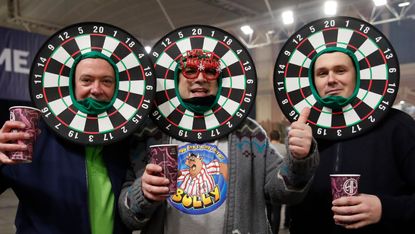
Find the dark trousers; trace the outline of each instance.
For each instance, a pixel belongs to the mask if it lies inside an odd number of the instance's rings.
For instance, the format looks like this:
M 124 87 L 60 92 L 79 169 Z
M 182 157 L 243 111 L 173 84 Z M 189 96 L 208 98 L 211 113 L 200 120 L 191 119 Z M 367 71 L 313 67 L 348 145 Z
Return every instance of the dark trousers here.
M 281 204 L 275 205 L 267 204 L 267 214 L 268 220 L 271 226 L 273 234 L 278 234 L 280 226 L 281 213 L 281 209 L 282 205 Z

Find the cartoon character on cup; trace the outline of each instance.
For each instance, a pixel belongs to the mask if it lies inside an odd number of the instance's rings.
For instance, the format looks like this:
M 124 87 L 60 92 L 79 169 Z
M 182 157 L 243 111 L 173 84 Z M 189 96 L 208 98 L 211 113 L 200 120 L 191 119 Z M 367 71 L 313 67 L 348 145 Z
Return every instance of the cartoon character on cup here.
M 227 165 L 223 163 L 219 163 L 218 160 L 213 160 L 207 164 L 203 162 L 203 158 L 199 155 L 191 153 L 187 156 L 185 164 L 188 166 L 188 169 L 180 170 L 178 181 L 180 183 L 180 188 L 184 190 L 189 196 L 195 196 L 207 193 L 213 190 L 216 184 L 212 175 L 215 174 L 222 174 L 227 181 Z M 200 181 L 200 177 L 204 177 L 204 180 Z

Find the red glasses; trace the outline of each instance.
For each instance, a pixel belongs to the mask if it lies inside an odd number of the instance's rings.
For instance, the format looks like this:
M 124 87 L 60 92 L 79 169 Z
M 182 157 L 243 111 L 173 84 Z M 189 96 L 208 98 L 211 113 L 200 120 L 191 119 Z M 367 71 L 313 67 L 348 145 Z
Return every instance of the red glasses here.
M 216 80 L 219 76 L 221 72 L 220 65 L 219 61 L 215 58 L 211 52 L 204 52 L 198 49 L 196 49 L 191 51 L 187 51 L 187 56 L 182 58 L 180 63 L 181 71 L 185 78 L 190 79 L 196 79 L 199 75 L 201 71 L 204 79 L 209 80 Z

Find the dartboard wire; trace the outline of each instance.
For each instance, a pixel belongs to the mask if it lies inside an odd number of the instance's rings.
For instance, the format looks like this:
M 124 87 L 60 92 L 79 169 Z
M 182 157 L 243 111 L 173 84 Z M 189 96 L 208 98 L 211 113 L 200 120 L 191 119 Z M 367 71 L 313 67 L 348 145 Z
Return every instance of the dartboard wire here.
M 118 99 L 122 104 L 117 108 L 114 107 L 115 110 L 111 113 L 105 113 L 105 115 L 95 117 L 87 115 L 85 113 L 78 111 L 75 112 L 70 106 L 73 106 L 67 103 L 62 95 L 61 86 L 58 86 L 58 91 L 63 104 L 75 115 L 85 119 L 95 120 L 99 119 L 103 119 L 107 118 L 111 122 L 110 117 L 119 111 L 124 105 L 128 105 L 125 102 L 127 101 L 131 93 L 126 91 L 127 95 L 123 100 Z M 76 131 L 82 131 L 86 134 L 104 134 L 120 128 L 129 122 L 134 116 L 138 109 L 135 112 L 135 113 L 129 116 L 129 119 L 124 118 L 123 122 L 117 126 L 112 126 L 112 128 L 107 130 L 102 131 L 94 132 L 83 131 L 83 129 L 79 129 L 72 126 L 71 127 L 71 123 L 67 123 L 56 115 L 53 108 L 49 104 L 47 96 L 45 92 L 45 88 L 43 88 L 44 97 L 51 112 L 55 115 L 59 122 L 63 124 L 70 129 Z M 58 77 L 60 77 L 64 68 L 66 67 L 67 62 L 73 60 L 73 56 L 75 56 L 85 50 L 97 49 L 104 50 L 108 52 L 118 60 L 117 64 L 120 63 L 124 68 L 127 75 L 129 81 L 131 81 L 131 76 L 129 70 L 122 60 L 114 52 L 101 47 L 88 47 L 77 51 L 68 57 L 64 64 L 61 63 L 61 68 L 59 72 Z M 51 55 L 48 59 L 44 69 L 43 78 L 47 72 L 46 71 L 53 56 L 58 51 L 59 46 Z M 137 68 L 142 66 L 137 57 L 132 51 L 131 49 L 127 48 L 129 52 L 133 54 L 138 64 Z M 144 96 L 140 95 L 142 97 L 140 102 L 137 107 L 141 106 L 143 102 Z M 144 83 L 145 79 L 143 69 L 137 69 L 141 71 Z M 125 48 L 126 46 L 125 44 L 118 40 Z M 67 41 L 76 39 L 75 37 L 68 40 Z M 105 35 L 99 35 L 106 38 Z M 98 34 L 93 35 L 98 37 Z M 132 84 L 129 84 L 130 89 Z M 64 49 L 61 45 L 60 48 Z
M 364 97 L 369 93 L 371 88 L 373 79 L 372 70 L 373 68 L 367 58 L 369 54 L 367 55 L 360 51 L 360 49 L 355 47 L 352 45 L 341 42 L 330 42 L 322 45 L 317 48 L 308 54 L 304 60 L 300 69 L 299 75 L 304 67 L 303 66 L 311 54 L 313 53 L 321 47 L 332 44 L 343 44 L 349 46 L 355 50 L 355 52 L 359 52 L 362 57 L 366 62 L 368 64 L 368 68 L 370 73 L 370 79 L 369 88 L 365 89 L 366 93 Z M 364 98 L 356 104 L 348 109 L 344 110 L 341 112 L 332 112 L 327 114 L 342 114 L 351 110 L 355 108 L 363 102 Z M 388 69 L 388 65 L 384 56 L 383 52 L 377 47 L 379 52 L 383 58 L 385 68 L 386 72 Z M 300 78 L 298 79 L 299 89 L 303 98 L 305 98 L 302 88 L 307 88 L 301 86 Z M 362 122 L 364 120 L 374 112 L 374 109 L 365 116 L 358 122 Z M 305 99 L 310 106 L 318 112 L 322 112 L 322 111 L 310 103 Z M 372 39 L 361 33 L 360 34 L 375 45 Z M 288 95 L 287 96 L 291 104 L 297 113 L 299 113 L 297 109 L 296 109 Z M 386 88 L 388 84 L 388 77 L 387 81 L 382 95 L 384 95 L 387 89 Z M 309 39 L 305 39 L 296 48 L 296 50 L 306 41 Z M 286 73 L 288 69 L 287 65 L 285 73 L 285 79 L 287 79 Z M 383 97 L 378 101 L 378 105 L 380 104 L 384 97 Z M 289 59 L 290 61 L 292 56 L 294 56 L 294 51 Z M 325 29 L 328 30 L 336 30 L 334 29 Z M 350 125 L 346 125 L 347 128 Z M 376 51 L 371 52 L 375 53 Z M 390 74 L 386 74 L 387 76 Z M 319 126 L 318 124 L 315 125 Z M 285 86 L 286 89 L 286 83 Z
M 173 43 L 167 47 L 165 49 L 160 55 L 158 59 L 156 61 L 155 66 L 157 66 L 159 59 L 163 58 L 162 57 L 162 54 L 178 42 L 182 40 L 189 40 L 193 38 L 202 38 L 204 39 L 205 37 L 201 36 L 190 36 L 192 37 L 185 38 Z M 173 59 L 169 66 L 168 69 L 166 66 L 166 71 L 164 76 L 165 88 L 166 86 L 166 77 L 169 71 L 173 64 L 177 64 L 177 62 L 176 62 L 179 58 L 183 56 L 183 52 L 177 56 L 177 57 Z M 222 109 L 224 107 L 220 104 L 218 108 L 213 112 L 206 115 L 200 115 L 190 116 L 188 117 L 199 118 L 203 118 L 216 113 Z M 223 45 L 237 57 L 234 52 L 231 48 L 221 41 L 217 40 L 217 39 L 206 36 L 206 37 L 211 39 Z M 229 67 L 223 60 L 222 58 L 215 54 L 213 55 L 218 58 L 219 58 L 224 65 L 223 67 L 225 67 L 230 75 L 231 78 L 232 76 Z M 169 99 L 171 106 L 177 109 L 177 111 L 184 115 L 188 115 L 180 110 L 179 111 L 175 105 L 170 102 L 170 99 L 167 92 L 167 89 L 164 90 L 165 94 Z M 230 91 L 227 97 L 220 95 L 227 99 L 223 105 L 225 105 L 228 100 L 232 90 L 232 86 L 229 87 Z M 243 97 L 245 96 L 245 89 L 244 92 L 239 103 L 240 105 L 243 101 Z M 177 127 L 181 128 L 179 125 L 173 124 L 175 123 L 168 121 Z M 239 63 L 242 69 L 243 66 L 241 61 L 239 61 Z M 243 70 L 245 79 L 246 81 L 246 74 Z M 167 118 L 161 111 L 160 113 L 167 119 Z M 228 121 L 231 117 L 221 123 Z M 231 115 L 232 116 L 235 114 L 237 110 Z M 230 77 L 230 81 L 232 85 L 232 80 Z M 183 128 L 185 130 L 193 130 L 191 129 L 187 129 Z

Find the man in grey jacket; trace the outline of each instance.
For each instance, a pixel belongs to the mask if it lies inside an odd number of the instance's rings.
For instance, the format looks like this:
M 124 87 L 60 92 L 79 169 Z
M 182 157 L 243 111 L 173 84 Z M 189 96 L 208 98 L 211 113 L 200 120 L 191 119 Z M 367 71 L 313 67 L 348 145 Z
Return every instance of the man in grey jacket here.
M 275 203 L 297 203 L 305 196 L 319 161 L 316 144 L 313 139 L 311 129 L 306 123 L 310 110 L 305 108 L 297 121 L 292 124 L 288 137 L 289 156 L 284 159 L 270 145 L 269 139 L 261 126 L 249 117 L 235 130 L 226 136 L 210 142 L 196 143 L 183 142 L 162 132 L 158 127 L 151 123 L 135 135 L 135 147 L 132 151 L 132 166 L 127 175 L 127 180 L 124 184 L 119 201 L 121 216 L 126 225 L 133 229 L 138 229 L 145 233 L 193 233 L 198 230 L 207 233 L 271 233 L 266 214 L 266 202 Z M 193 106 L 194 113 L 203 110 L 204 105 L 210 106 L 209 100 L 217 94 L 220 62 L 209 54 L 201 51 L 194 51 L 183 57 L 178 74 L 178 83 L 176 88 L 186 106 Z M 167 196 L 169 180 L 159 175 L 163 168 L 158 165 L 146 162 L 150 145 L 174 143 L 179 145 L 178 166 L 179 174 L 176 194 Z

